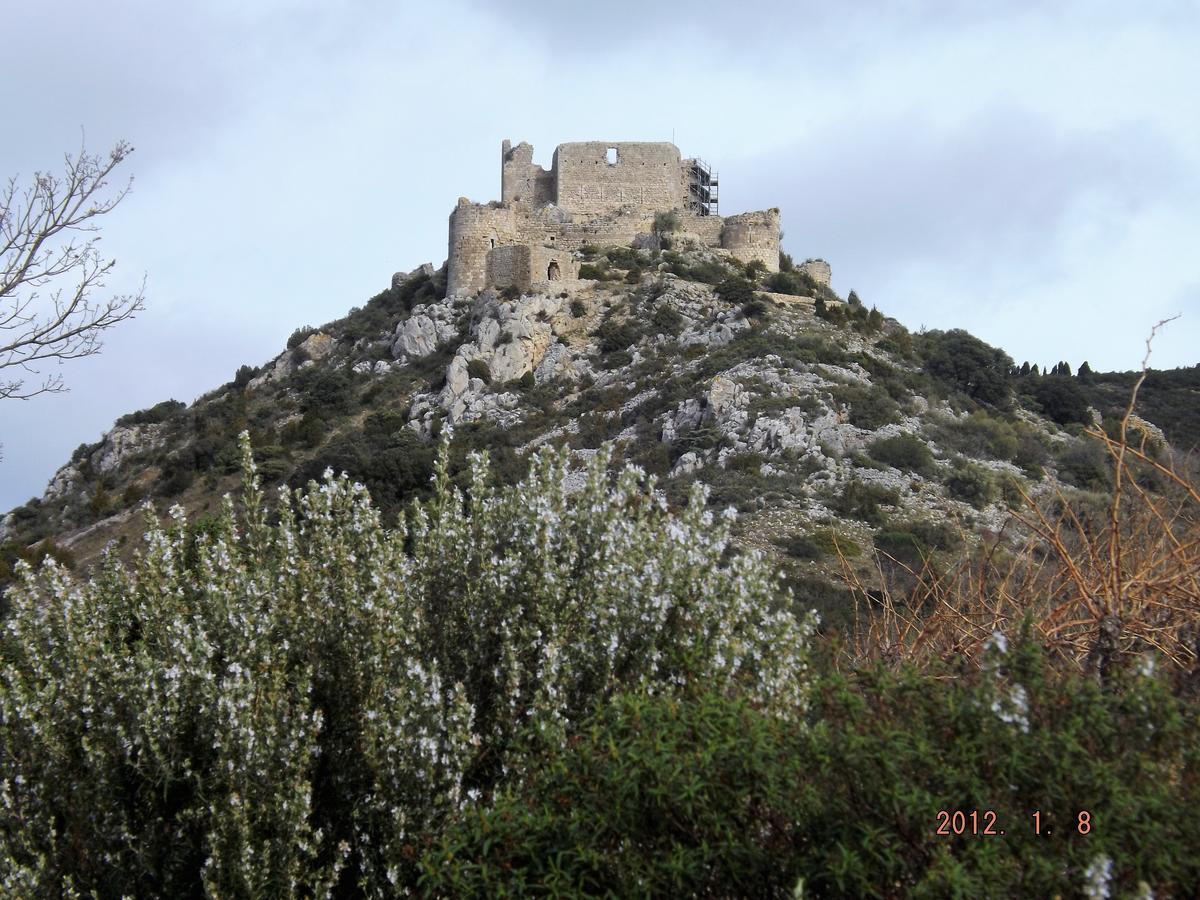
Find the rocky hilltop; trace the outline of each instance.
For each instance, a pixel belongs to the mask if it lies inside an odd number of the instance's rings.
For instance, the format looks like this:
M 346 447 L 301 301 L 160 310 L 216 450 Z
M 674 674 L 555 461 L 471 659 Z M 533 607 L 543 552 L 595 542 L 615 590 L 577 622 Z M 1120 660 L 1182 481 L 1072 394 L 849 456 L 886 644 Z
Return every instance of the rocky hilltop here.
M 702 247 L 661 247 L 585 249 L 578 255 L 584 279 L 556 292 L 482 291 L 471 297 L 446 298 L 443 272 L 429 265 L 393 278 L 390 287 L 337 322 L 296 331 L 285 350 L 263 367 L 241 367 L 232 381 L 187 405 L 172 400 L 122 417 L 98 443 L 81 446 L 53 478 L 46 493 L 3 517 L 4 563 L 49 552 L 84 567 L 110 545 L 130 553 L 143 529 L 139 507 L 182 505 L 200 525 L 237 481 L 237 434 L 249 429 L 264 480 L 297 485 L 332 467 L 360 479 L 389 516 L 427 489 L 436 443 L 446 437 L 457 470 L 470 450 L 489 450 L 500 479 L 518 478 L 532 447 L 564 445 L 581 464 L 605 441 L 656 479 L 669 501 L 679 503 L 697 478 L 710 486 L 710 503 L 739 510 L 738 540 L 776 553 L 781 570 L 809 600 L 837 618 L 839 572 L 851 564 L 866 577 L 889 577 L 875 560 L 957 553 L 982 535 L 998 533 L 1020 496 L 1059 488 L 1085 499 L 1106 489 L 1104 460 L 1080 429 L 1117 410 L 1126 399 L 1117 376 L 1031 371 L 962 331 L 914 334 L 852 295 L 842 298 L 784 255 L 779 273 L 737 263 Z M 1147 422 L 1143 431 L 1160 444 L 1195 427 L 1186 416 L 1174 415 L 1166 436 Z M 1160 390 L 1195 394 L 1194 372 Z

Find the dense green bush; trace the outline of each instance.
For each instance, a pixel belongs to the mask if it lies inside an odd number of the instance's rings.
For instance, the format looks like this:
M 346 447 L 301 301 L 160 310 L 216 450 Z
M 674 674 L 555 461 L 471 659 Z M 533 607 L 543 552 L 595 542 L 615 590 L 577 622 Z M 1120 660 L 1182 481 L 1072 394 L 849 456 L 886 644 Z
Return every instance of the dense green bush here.
M 1132 672 L 1105 688 L 1077 674 L 1054 671 L 1034 643 L 997 637 L 981 671 L 945 667 L 927 675 L 874 668 L 819 677 L 808 726 L 763 714 L 742 700 L 705 693 L 686 701 L 623 694 L 599 709 L 575 740 L 548 753 L 519 783 L 497 795 L 493 804 L 467 807 L 450 833 L 423 860 L 425 891 L 438 896 L 602 896 L 789 896 L 802 883 L 804 897 L 868 897 L 1195 896 L 1200 889 L 1200 821 L 1192 814 L 1200 797 L 1200 725 L 1196 700 L 1174 698 L 1160 679 Z
M 661 235 L 672 233 L 679 230 L 681 223 L 679 215 L 673 211 L 661 211 L 655 214 L 653 221 L 653 233 Z
M 885 517 L 881 505 L 895 505 L 900 499 L 897 491 L 874 484 L 854 479 L 845 483 L 830 502 L 830 507 L 841 515 L 858 519 L 872 525 L 883 524 Z
M 1031 388 L 1031 393 L 1042 413 L 1059 425 L 1080 424 L 1091 424 L 1088 401 L 1083 389 L 1073 377 L 1062 375 L 1041 377 L 1035 380 Z
M 985 467 L 961 460 L 954 467 L 944 482 L 948 492 L 954 498 L 970 504 L 981 510 L 999 497 L 999 483 L 993 472 Z
M 319 480 L 327 469 L 347 475 L 366 486 L 374 503 L 381 511 L 386 521 L 391 521 L 406 502 L 427 492 L 433 471 L 434 455 L 430 446 L 419 438 L 407 425 L 405 413 L 394 411 L 379 411 L 368 416 L 360 428 L 343 432 L 333 439 L 313 458 L 297 468 L 289 480 L 293 488 L 300 489 L 311 480 Z
M 821 286 L 813 277 L 806 272 L 791 269 L 785 270 L 781 267 L 780 271 L 771 275 L 766 282 L 766 289 L 772 292 L 800 296 L 822 296 Z
M 171 399 L 158 403 L 151 407 L 120 416 L 115 422 L 115 426 L 129 426 L 143 424 L 158 424 L 166 421 L 186 409 L 186 403 Z
M 1083 439 L 1070 443 L 1060 452 L 1056 461 L 1060 477 L 1077 487 L 1087 490 L 1104 492 L 1112 486 L 1111 461 L 1099 443 L 1095 440 Z
M 1002 351 L 989 345 L 960 328 L 943 332 L 935 330 L 920 336 L 918 348 L 927 371 L 935 378 L 952 388 L 979 402 L 999 406 L 1005 405 L 1010 397 L 1013 361 Z
M 602 353 L 609 353 L 626 349 L 640 338 L 640 331 L 636 323 L 629 319 L 619 320 L 613 317 L 608 317 L 602 322 L 596 333 L 599 343 L 599 348 Z
M 867 449 L 870 456 L 880 462 L 901 470 L 928 476 L 935 471 L 934 459 L 926 443 L 914 434 L 902 433 L 891 437 L 878 439 L 870 444 Z
M 316 327 L 308 326 L 303 326 L 294 330 L 287 340 L 286 347 L 290 350 L 295 349 L 309 337 L 317 331 Z
M 467 364 L 467 375 L 471 378 L 477 378 L 481 380 L 486 384 L 490 384 L 491 380 L 491 375 L 489 365 L 482 359 L 472 359 Z
M 937 423 L 932 429 L 936 440 L 951 449 L 976 458 L 985 456 L 997 459 L 1012 460 L 1017 457 L 1019 449 L 1018 429 L 1014 424 L 980 409 L 963 418 L 947 418 Z
M 756 296 L 753 283 L 741 276 L 733 275 L 722 280 L 715 289 L 717 295 L 723 302 L 740 306 L 753 300 Z
M 249 474 L 239 513 L 229 499 L 219 519 L 191 529 L 177 507 L 166 524 L 149 520 L 146 550 L 130 570 L 112 555 L 93 579 L 79 583 L 57 565 L 19 572 L 0 645 L 0 877 L 7 896 L 391 896 L 412 883 L 419 851 L 447 815 L 565 741 L 595 704 L 624 689 L 685 696 L 704 686 L 719 692 L 748 691 L 755 704 L 779 714 L 803 709 L 807 679 L 802 658 L 809 627 L 778 605 L 773 571 L 754 555 L 725 560 L 729 524 L 713 522 L 698 486 L 681 516 L 672 518 L 630 469 L 609 480 L 609 452 L 597 453 L 581 492 L 567 500 L 565 454 L 540 453 L 527 480 L 509 489 L 491 485 L 485 459 L 474 460 L 468 496 L 453 488 L 443 454 L 432 496 L 396 531 L 385 530 L 363 487 L 332 476 L 297 495 L 284 491 L 273 517 Z
M 864 429 L 875 430 L 887 424 L 895 423 L 899 418 L 899 407 L 883 386 L 872 384 L 862 384 L 855 381 L 835 386 L 832 392 L 835 401 L 848 407 L 848 417 L 851 424 Z

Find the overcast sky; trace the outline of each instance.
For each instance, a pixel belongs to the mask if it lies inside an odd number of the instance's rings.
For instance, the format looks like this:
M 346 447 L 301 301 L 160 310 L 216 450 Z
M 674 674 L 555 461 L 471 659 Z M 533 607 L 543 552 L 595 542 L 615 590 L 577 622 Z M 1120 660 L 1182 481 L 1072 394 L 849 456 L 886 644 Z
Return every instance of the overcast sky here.
M 721 171 L 723 213 L 781 206 L 787 251 L 830 260 L 835 290 L 851 290 L 913 329 L 963 327 L 1022 360 L 1124 370 L 1137 367 L 1152 323 L 1182 312 L 1155 344 L 1156 367 L 1200 363 L 1200 7 L 1192 0 L 1135 3 L 971 0 L 665 2 L 533 3 L 270 0 L 184 4 L 62 1 L 6 8 L 0 176 L 61 168 L 62 152 L 79 147 L 81 128 L 92 152 L 125 138 L 137 148 L 123 168 L 135 177 L 134 192 L 104 223 L 103 247 L 119 261 L 112 288 L 126 289 L 147 277 L 147 311 L 110 336 L 103 355 L 64 368 L 71 393 L 0 405 L 0 510 L 39 494 L 76 445 L 97 440 L 118 415 L 172 397 L 187 401 L 231 378 L 239 364 L 266 362 L 298 325 L 328 322 L 387 286 L 392 272 L 445 260 L 447 216 L 460 194 L 481 202 L 499 197 L 499 142 L 529 140 L 544 166 L 560 141 L 671 140 Z

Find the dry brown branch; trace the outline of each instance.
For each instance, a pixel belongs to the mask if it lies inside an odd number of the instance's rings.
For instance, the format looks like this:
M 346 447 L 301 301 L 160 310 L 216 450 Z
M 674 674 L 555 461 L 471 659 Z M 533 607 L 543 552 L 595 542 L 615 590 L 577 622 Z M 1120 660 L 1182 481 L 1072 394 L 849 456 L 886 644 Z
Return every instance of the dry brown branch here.
M 126 142 L 119 142 L 105 157 L 84 152 L 65 156 L 65 173 L 58 176 L 35 171 L 30 187 L 21 190 L 14 176 L 0 192 L 0 371 L 0 399 L 27 399 L 35 395 L 66 390 L 61 374 L 51 373 L 32 385 L 26 383 L 28 375 L 41 375 L 42 363 L 82 358 L 100 352 L 102 333 L 143 309 L 144 291 L 96 300 L 93 295 L 102 288 L 116 261 L 102 257 L 98 248 L 98 218 L 112 211 L 128 193 L 131 183 L 109 192 L 109 177 L 133 150 Z
M 1161 454 L 1142 436 L 1130 442 L 1131 422 L 1149 358 L 1149 339 L 1143 371 L 1120 423 L 1110 432 L 1094 426 L 1083 433 L 1105 448 L 1112 474 L 1113 493 L 1103 512 L 1087 513 L 1059 486 L 1039 498 L 1022 491 L 1023 507 L 1011 517 L 1026 537 L 1016 544 L 1002 531 L 947 569 L 939 570 L 923 558 L 920 568 L 901 566 L 912 587 L 896 597 L 893 582 L 881 575 L 878 587 L 869 584 L 842 558 L 842 577 L 856 599 L 856 634 L 847 647 L 853 663 L 870 657 L 919 663 L 958 656 L 977 661 L 993 631 L 1012 632 L 1025 622 L 1061 660 L 1103 676 L 1133 654 L 1154 651 L 1170 668 L 1197 669 L 1197 641 L 1200 636 L 1200 495 L 1191 459 L 1178 459 L 1167 449 Z

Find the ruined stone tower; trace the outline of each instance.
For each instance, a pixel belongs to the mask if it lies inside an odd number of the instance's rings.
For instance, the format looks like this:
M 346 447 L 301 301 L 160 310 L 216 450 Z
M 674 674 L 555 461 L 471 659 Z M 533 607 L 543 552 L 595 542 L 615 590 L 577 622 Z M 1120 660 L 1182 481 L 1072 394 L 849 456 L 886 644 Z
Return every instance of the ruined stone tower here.
M 665 142 L 586 142 L 561 144 L 556 148 L 549 171 L 533 162 L 533 146 L 505 140 L 501 150 L 501 200 L 479 205 L 461 197 L 449 221 L 448 293 L 460 295 L 512 285 L 522 290 L 578 279 L 579 266 L 574 253 L 586 244 L 605 246 L 630 245 L 638 235 L 651 233 L 656 213 L 675 212 L 680 222 L 677 237 L 719 250 L 742 262 L 759 260 L 771 271 L 778 271 L 780 222 L 778 208 L 723 218 L 717 214 L 718 180 L 700 159 L 683 159 L 676 145 Z

